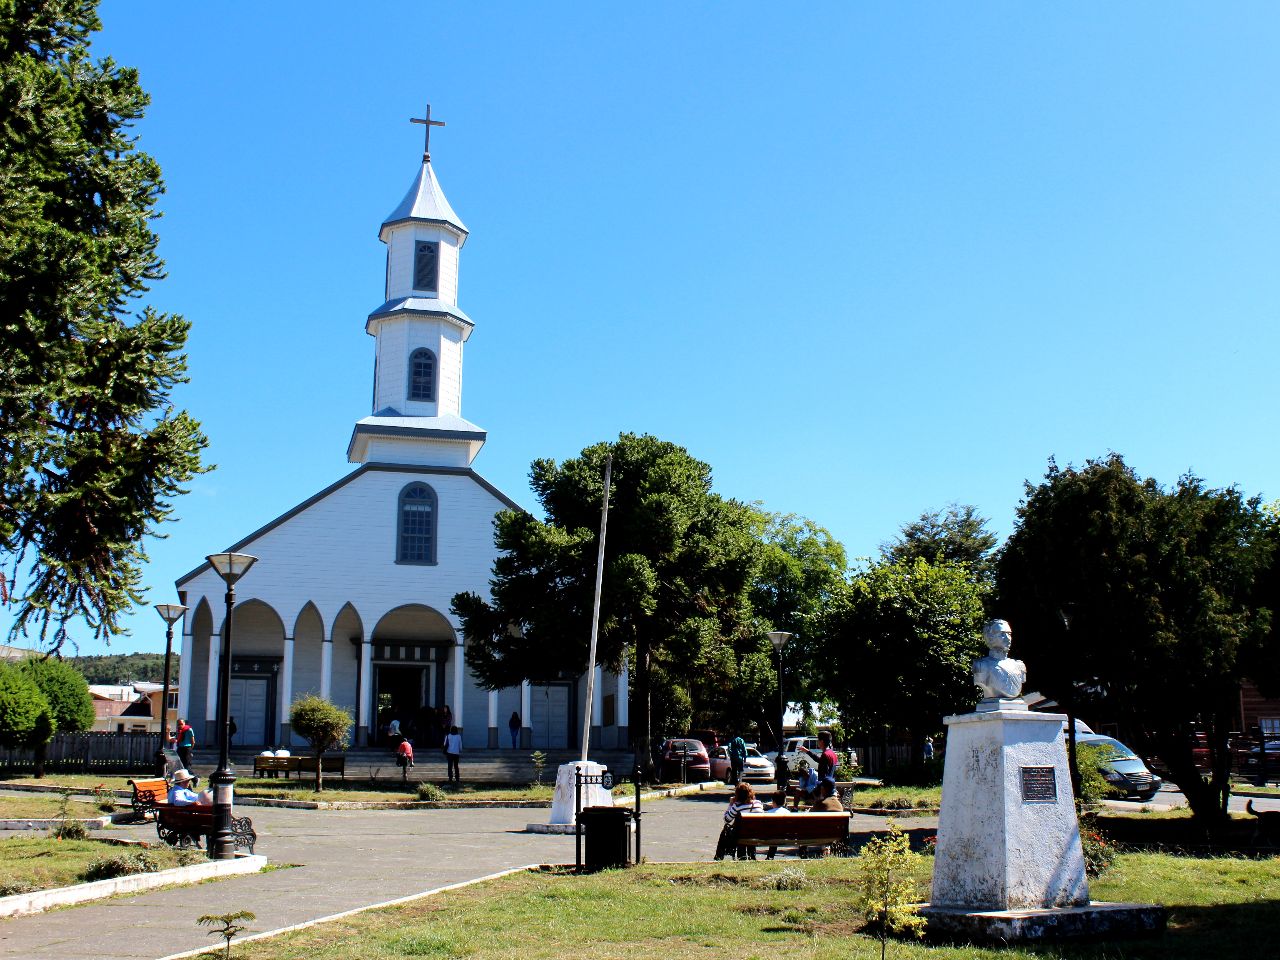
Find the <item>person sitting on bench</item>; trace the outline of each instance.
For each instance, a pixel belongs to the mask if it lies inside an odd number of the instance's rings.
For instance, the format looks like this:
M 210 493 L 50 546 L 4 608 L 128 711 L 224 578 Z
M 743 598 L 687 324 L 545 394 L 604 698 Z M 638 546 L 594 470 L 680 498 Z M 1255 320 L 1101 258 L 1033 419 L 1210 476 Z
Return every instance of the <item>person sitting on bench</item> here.
M 174 772 L 173 784 L 168 793 L 168 803 L 173 807 L 194 806 L 210 806 L 212 802 L 211 793 L 207 790 L 197 794 L 191 787 L 199 785 L 196 779 L 186 768 L 181 768 Z
M 843 812 L 844 808 L 837 794 L 833 782 L 824 779 L 819 781 L 815 793 L 815 801 L 809 809 L 810 812 Z

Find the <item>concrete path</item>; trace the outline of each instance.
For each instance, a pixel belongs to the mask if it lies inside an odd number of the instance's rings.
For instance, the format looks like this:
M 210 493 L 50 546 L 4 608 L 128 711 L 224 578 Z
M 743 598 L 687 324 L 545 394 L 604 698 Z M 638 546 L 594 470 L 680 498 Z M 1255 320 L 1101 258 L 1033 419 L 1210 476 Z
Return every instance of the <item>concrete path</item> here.
M 273 865 L 299 864 L 292 868 L 194 886 L 134 895 L 43 914 L 0 921 L 0 956 L 68 960 L 150 960 L 215 943 L 195 921 L 199 915 L 251 910 L 258 916 L 251 926 L 254 932 L 272 930 L 533 863 L 571 863 L 574 859 L 574 837 L 523 833 L 526 823 L 544 821 L 550 811 L 535 809 L 386 811 L 306 811 L 246 807 L 260 836 L 256 852 L 266 854 Z M 723 790 L 645 803 L 642 825 L 643 855 L 651 861 L 706 861 L 714 852 L 729 791 Z M 155 839 L 154 826 L 150 824 L 114 829 L 113 834 Z M 882 818 L 854 816 L 854 830 L 884 829 Z M 936 818 L 914 818 L 902 822 L 913 828 L 936 827 Z

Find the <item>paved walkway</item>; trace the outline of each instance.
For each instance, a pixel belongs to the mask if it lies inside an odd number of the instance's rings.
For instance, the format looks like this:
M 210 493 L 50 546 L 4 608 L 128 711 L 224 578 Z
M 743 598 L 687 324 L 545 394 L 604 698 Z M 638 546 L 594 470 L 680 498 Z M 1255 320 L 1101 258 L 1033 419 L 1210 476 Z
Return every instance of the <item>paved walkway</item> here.
M 524 833 L 525 823 L 546 819 L 547 810 L 303 811 L 260 807 L 246 809 L 259 833 L 258 849 L 276 865 L 297 863 L 301 866 L 195 886 L 144 893 L 33 916 L 0 920 L 0 956 L 81 960 L 149 960 L 213 943 L 195 921 L 202 914 L 250 910 L 257 914 L 254 931 L 270 930 L 533 863 L 566 863 L 574 860 L 574 837 Z M 728 792 L 650 802 L 643 818 L 643 853 L 649 860 L 704 861 L 713 853 Z M 112 833 L 154 839 L 153 825 L 118 828 Z

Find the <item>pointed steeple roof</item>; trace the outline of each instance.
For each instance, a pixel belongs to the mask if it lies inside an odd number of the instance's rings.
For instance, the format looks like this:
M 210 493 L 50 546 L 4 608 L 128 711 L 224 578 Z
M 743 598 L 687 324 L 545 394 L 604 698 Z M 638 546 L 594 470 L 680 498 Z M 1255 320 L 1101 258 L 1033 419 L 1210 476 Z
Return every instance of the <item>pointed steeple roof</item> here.
M 385 233 L 389 227 L 400 223 L 414 221 L 439 224 L 451 227 L 464 241 L 469 231 L 448 202 L 438 182 L 429 160 L 424 159 L 420 169 L 404 198 L 381 225 L 380 237 L 385 240 Z

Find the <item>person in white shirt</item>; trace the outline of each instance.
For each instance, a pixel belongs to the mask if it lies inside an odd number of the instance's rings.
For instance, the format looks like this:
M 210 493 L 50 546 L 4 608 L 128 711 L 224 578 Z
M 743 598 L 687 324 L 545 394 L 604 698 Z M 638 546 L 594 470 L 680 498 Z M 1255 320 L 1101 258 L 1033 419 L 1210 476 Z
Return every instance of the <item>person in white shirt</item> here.
M 755 797 L 753 787 L 744 781 L 739 783 L 735 789 L 734 795 L 724 814 L 725 825 L 722 831 L 715 855 L 715 860 L 722 860 L 727 854 L 731 859 L 737 854 L 745 858 L 756 859 L 756 847 L 738 848 L 736 840 L 738 818 L 744 813 L 763 813 L 763 804 Z
M 459 764 L 462 745 L 461 735 L 458 726 L 454 725 L 449 728 L 449 732 L 444 739 L 444 752 L 447 760 L 448 780 L 452 783 L 460 783 L 460 775 Z

